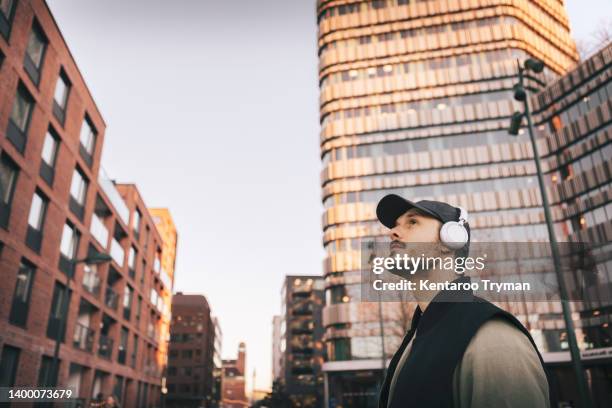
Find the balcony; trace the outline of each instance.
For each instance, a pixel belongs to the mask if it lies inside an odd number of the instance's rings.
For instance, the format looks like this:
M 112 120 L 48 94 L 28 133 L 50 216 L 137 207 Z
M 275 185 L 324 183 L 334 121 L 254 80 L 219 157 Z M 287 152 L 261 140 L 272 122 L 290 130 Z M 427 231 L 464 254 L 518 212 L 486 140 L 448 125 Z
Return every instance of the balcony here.
M 129 214 L 129 210 L 123 199 L 117 190 L 113 181 L 109 178 L 104 169 L 100 168 L 99 176 L 98 181 L 99 185 L 104 192 L 111 203 L 117 212 L 117 214 L 122 221 L 124 225 L 128 225 Z
M 110 308 L 114 310 L 117 310 L 118 306 L 119 296 L 112 288 L 108 287 L 106 288 L 105 297 L 105 305 Z
M 100 335 L 98 351 L 98 355 L 103 358 L 109 360 L 110 360 L 112 356 L 113 346 L 113 340 L 110 338 L 104 335 Z
M 161 280 L 165 287 L 171 292 L 172 290 L 172 280 L 170 277 L 169 273 L 163 268 L 161 268 Z
M 97 297 L 100 291 L 100 278 L 96 271 L 94 267 L 86 266 L 84 271 L 83 280 L 82 284 L 83 288 L 92 294 Z
M 303 303 L 299 303 L 295 305 L 294 305 L 292 309 L 293 314 L 296 315 L 311 315 L 313 312 L 313 305 L 310 303 L 305 304 Z
M 312 333 L 314 329 L 314 324 L 311 320 L 310 322 L 306 321 L 307 322 L 301 321 L 293 321 L 289 324 L 289 328 L 293 334 L 305 334 Z
M 96 214 L 94 214 L 91 222 L 90 231 L 92 235 L 96 240 L 103 248 L 107 248 L 109 235 L 109 231 L 106 227 L 102 219 Z
M 110 254 L 114 261 L 121 267 L 124 265 L 125 252 L 119 243 L 114 239 L 112 239 L 111 242 L 110 250 Z
M 95 332 L 87 326 L 77 323 L 75 329 L 73 340 L 73 347 L 90 352 L 92 352 L 93 348 L 93 344 Z

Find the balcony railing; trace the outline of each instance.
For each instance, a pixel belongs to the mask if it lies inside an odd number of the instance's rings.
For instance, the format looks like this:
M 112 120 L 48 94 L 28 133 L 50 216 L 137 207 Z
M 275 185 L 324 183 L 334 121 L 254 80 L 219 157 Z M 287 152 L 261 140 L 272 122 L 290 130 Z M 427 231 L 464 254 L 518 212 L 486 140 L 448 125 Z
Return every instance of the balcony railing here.
M 161 281 L 170 292 L 172 291 L 172 280 L 169 275 L 167 271 L 163 268 L 161 268 Z
M 104 247 L 102 248 L 107 248 L 109 235 L 109 231 L 108 230 L 101 219 L 95 214 L 94 214 L 91 221 L 91 225 L 90 229 L 92 236 Z
M 100 291 L 100 278 L 95 269 L 85 269 L 82 286 L 89 292 L 97 296 Z
M 111 242 L 110 250 L 110 254 L 112 258 L 118 265 L 122 267 L 124 263 L 125 252 L 119 243 L 114 239 L 112 239 Z
M 105 305 L 110 308 L 114 310 L 117 310 L 118 306 L 119 295 L 111 288 L 107 287 L 105 295 Z
M 91 352 L 93 349 L 93 344 L 95 332 L 87 326 L 77 323 L 75 327 L 73 342 L 73 347 L 83 350 Z
M 98 181 L 99 185 L 102 189 L 112 204 L 120 218 L 126 226 L 128 224 L 129 214 L 129 210 L 123 199 L 120 194 L 115 187 L 114 183 L 108 176 L 105 171 L 101 167 L 99 174 Z
M 110 360 L 112 356 L 113 346 L 113 340 L 110 338 L 106 336 L 102 335 L 100 335 L 99 342 L 98 355 L 103 358 L 109 360 Z

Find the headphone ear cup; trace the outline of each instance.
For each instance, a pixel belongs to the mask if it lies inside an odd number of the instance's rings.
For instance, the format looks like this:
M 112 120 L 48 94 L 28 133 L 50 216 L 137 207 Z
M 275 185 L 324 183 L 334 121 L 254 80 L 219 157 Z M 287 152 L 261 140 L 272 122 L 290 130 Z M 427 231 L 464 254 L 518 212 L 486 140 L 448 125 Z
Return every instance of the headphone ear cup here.
M 466 229 L 463 225 L 458 222 L 452 221 L 444 223 L 440 231 L 440 238 L 443 244 L 450 249 L 454 249 L 455 250 L 460 249 L 465 246 L 468 240 L 468 234 Z

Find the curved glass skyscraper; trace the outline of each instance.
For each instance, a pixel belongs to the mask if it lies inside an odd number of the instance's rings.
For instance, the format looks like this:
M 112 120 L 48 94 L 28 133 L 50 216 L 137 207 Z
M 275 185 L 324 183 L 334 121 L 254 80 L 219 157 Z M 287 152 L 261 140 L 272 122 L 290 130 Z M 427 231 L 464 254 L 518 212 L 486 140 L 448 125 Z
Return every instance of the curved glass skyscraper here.
M 385 303 L 381 314 L 376 303 L 360 302 L 360 239 L 382 236 L 387 231 L 375 219 L 375 205 L 383 195 L 393 192 L 412 199 L 436 199 L 463 206 L 470 212 L 473 241 L 509 241 L 548 240 L 529 140 L 526 131 L 514 138 L 506 133 L 510 114 L 518 108 L 510 90 L 516 81 L 517 62 L 533 56 L 545 62 L 545 71 L 528 82 L 535 90 L 575 65 L 578 57 L 561 0 L 381 0 L 369 1 L 317 1 L 320 98 L 323 220 L 326 290 L 324 321 L 328 360 L 324 366 L 328 405 L 374 406 L 381 377 L 382 353 L 379 316 L 383 315 L 387 359 L 396 348 L 412 311 L 407 306 Z M 515 313 L 525 320 L 529 312 L 518 309 Z

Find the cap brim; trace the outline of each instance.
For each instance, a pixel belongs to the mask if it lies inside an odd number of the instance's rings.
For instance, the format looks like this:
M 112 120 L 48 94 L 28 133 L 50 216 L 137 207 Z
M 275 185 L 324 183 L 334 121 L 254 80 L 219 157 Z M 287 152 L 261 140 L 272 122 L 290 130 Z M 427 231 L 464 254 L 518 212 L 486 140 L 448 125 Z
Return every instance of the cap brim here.
M 437 219 L 441 218 L 438 215 L 412 201 L 407 200 L 395 194 L 389 194 L 382 198 L 379 202 L 376 209 L 376 214 L 379 221 L 388 228 L 391 229 L 395 227 L 397 219 L 407 211 L 412 208 L 415 208 Z

